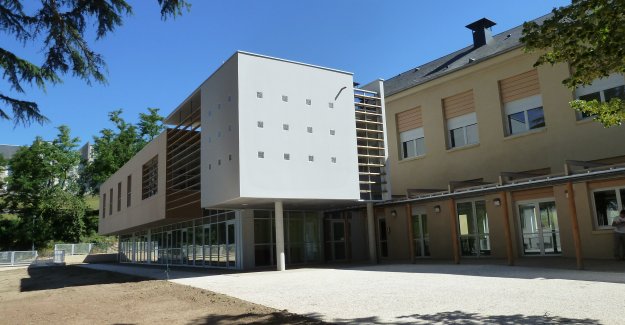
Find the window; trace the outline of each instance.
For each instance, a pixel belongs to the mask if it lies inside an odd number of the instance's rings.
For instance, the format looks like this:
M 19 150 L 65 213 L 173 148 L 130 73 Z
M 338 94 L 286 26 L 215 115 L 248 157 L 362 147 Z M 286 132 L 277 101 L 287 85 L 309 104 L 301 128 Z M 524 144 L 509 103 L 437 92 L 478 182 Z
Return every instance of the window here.
M 230 161 L 232 161 L 232 154 L 229 154 L 228 159 Z
M 313 155 L 309 155 L 308 158 L 308 160 L 309 162 L 313 162 L 314 160 L 314 156 Z
M 288 96 L 284 95 L 282 95 L 282 101 L 287 102 L 288 102 Z
M 337 161 L 336 157 L 331 157 L 331 161 L 332 163 L 336 163 Z
M 218 166 L 222 165 L 221 164 L 221 160 L 219 158 L 218 162 Z
M 118 212 L 121 211 L 121 200 L 122 196 L 121 194 L 122 184 L 123 183 L 119 182 L 117 188 L 117 210 Z
M 489 227 L 485 201 L 481 200 L 472 202 L 463 202 L 457 203 L 458 230 L 461 252 L 463 256 L 479 256 L 490 255 Z
M 283 130 L 288 131 L 289 129 L 289 124 L 283 124 Z
M 309 126 L 308 128 L 307 126 L 307 132 L 309 133 L 313 133 L 313 128 Z
M 257 92 L 257 94 L 256 92 L 257 98 L 263 98 L 263 92 Z
M 334 129 L 330 129 L 330 135 L 335 135 L 335 130 Z
M 257 155 L 259 159 L 260 158 L 264 158 L 264 152 L 262 151 L 258 151 Z
M 447 124 L 448 129 L 449 145 L 450 148 L 454 148 L 479 143 L 479 139 L 476 116 L 475 112 L 464 115 L 448 119 Z
M 284 160 L 290 160 L 290 154 L 288 153 L 284 153 Z
M 507 130 L 508 135 L 513 135 L 526 132 L 535 129 L 545 127 L 545 122 L 541 95 L 537 95 L 510 102 L 504 104 L 504 108 L 506 116 Z
M 620 210 L 624 209 L 623 204 L 625 197 L 625 188 L 615 188 L 611 189 L 604 189 L 593 191 L 593 202 L 595 214 L 596 226 L 600 229 L 612 229 L 611 225 L 614 219 L 618 218 Z
M 158 155 L 143 165 L 142 170 L 142 199 L 146 199 L 158 193 Z
M 112 187 L 109 191 L 109 215 L 112 215 L 113 209 L 113 191 Z
M 334 103 L 330 102 L 328 105 L 329 108 L 334 108 Z
M 130 207 L 131 205 L 131 198 L 132 180 L 132 175 L 128 175 L 127 178 L 127 207 Z
M 106 214 L 106 203 L 107 205 L 106 197 L 106 193 L 103 193 L 102 198 L 102 218 L 105 218 Z
M 212 164 L 209 164 L 208 167 L 209 170 L 213 169 L 212 168 Z
M 518 207 L 520 227 L 522 231 L 523 253 L 526 255 L 539 255 L 560 254 L 561 250 L 559 228 L 556 206 L 552 199 L 538 201 L 518 203 Z
M 617 74 L 613 74 L 607 77 L 595 80 L 591 85 L 579 87 L 575 90 L 575 96 L 579 99 L 587 101 L 597 100 L 599 102 L 607 102 L 614 98 L 619 98 L 625 101 L 625 79 L 623 75 Z M 590 114 L 578 112 L 578 120 L 585 119 L 593 116 Z
M 262 121 L 257 121 L 257 127 L 260 128 L 264 128 L 264 122 Z
M 311 103 L 311 99 L 306 99 L 306 105 L 309 105 L 310 107 Z
M 400 133 L 401 151 L 401 158 L 405 159 L 413 157 L 421 156 L 425 154 L 425 148 L 424 139 L 423 128 L 418 128 L 406 131 Z
M 429 235 L 427 223 L 427 215 L 421 211 L 417 208 L 412 208 L 412 228 L 413 238 L 414 252 L 414 256 L 418 258 L 430 256 L 430 252 Z

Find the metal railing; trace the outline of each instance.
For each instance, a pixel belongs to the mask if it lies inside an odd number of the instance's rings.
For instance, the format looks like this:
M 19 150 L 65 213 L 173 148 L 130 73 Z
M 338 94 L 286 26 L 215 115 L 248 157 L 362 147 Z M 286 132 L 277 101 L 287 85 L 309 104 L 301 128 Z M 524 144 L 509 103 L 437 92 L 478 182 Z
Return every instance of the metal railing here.
M 6 251 L 4 252 L 0 252 L 0 266 L 10 266 L 25 265 L 29 265 L 37 259 L 38 255 L 37 251 Z
M 92 243 L 79 243 L 75 244 L 55 244 L 54 249 L 54 251 L 65 251 L 66 256 L 67 255 L 86 255 L 90 254 L 94 244 Z

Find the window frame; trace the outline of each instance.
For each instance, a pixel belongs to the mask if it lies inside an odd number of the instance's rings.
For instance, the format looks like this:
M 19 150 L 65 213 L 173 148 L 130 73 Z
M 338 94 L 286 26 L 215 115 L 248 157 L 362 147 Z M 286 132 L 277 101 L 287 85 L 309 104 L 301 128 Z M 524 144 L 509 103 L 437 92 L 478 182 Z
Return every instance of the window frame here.
M 399 133 L 400 149 L 400 160 L 405 160 L 418 157 L 424 156 L 426 153 L 425 140 L 423 127 L 416 128 L 405 131 Z M 414 141 L 414 148 L 415 156 L 407 156 L 407 153 L 404 148 L 404 144 Z M 423 140 L 423 148 L 422 153 L 419 153 L 418 146 L 418 140 Z
M 622 86 L 625 86 L 625 75 L 617 73 L 614 73 L 607 77 L 603 78 L 595 79 L 591 84 L 586 86 L 576 87 L 573 93 L 575 99 L 579 99 L 584 96 L 590 95 L 595 93 L 599 93 L 600 102 L 605 103 L 605 96 L 604 91 L 607 90 Z M 594 117 L 594 115 L 583 116 L 583 113 L 576 111 L 576 116 L 578 121 L 588 120 Z
M 623 201 L 620 194 L 620 190 L 625 190 L 625 185 L 620 186 L 616 186 L 601 188 L 597 188 L 590 191 L 592 203 L 593 226 L 595 230 L 614 230 L 614 227 L 610 225 L 600 226 L 598 220 L 596 204 L 595 199 L 595 192 L 614 191 L 617 195 L 616 194 L 617 202 L 617 211 L 620 211 L 624 209 L 623 205 Z
M 545 114 L 542 99 L 542 94 L 535 95 L 506 103 L 505 103 L 503 108 L 505 121 L 506 132 L 506 136 L 513 136 L 537 130 L 544 129 L 546 126 Z M 525 130 L 512 133 L 509 116 L 522 112 L 525 120 L 524 124 L 525 126 Z M 542 110 L 543 122 L 543 126 L 532 128 L 530 126 L 529 116 L 528 112 L 539 108 Z
M 554 196 L 550 196 L 548 197 L 544 197 L 533 199 L 522 200 L 514 202 L 514 215 L 516 220 L 515 223 L 517 227 L 518 231 L 517 238 L 519 246 L 519 250 L 518 253 L 525 257 L 548 256 L 562 256 L 563 252 L 562 241 L 562 237 L 560 225 L 560 220 L 557 214 L 558 210 L 558 206 L 556 200 Z M 523 246 L 524 244 L 523 229 L 520 218 L 520 213 L 519 209 L 521 205 L 532 205 L 536 212 L 540 213 L 540 203 L 549 203 L 553 201 L 556 211 L 556 216 L 558 225 L 559 247 L 559 253 L 553 253 L 549 254 L 545 252 L 544 245 L 544 241 L 540 254 L 530 254 L 526 253 Z M 544 234 L 541 230 L 538 232 L 544 236 Z M 540 222 L 543 220 L 539 219 L 537 220 Z
M 459 251 L 461 258 L 478 258 L 489 257 L 493 256 L 492 247 L 490 225 L 490 220 L 488 212 L 488 206 L 486 198 L 482 197 L 477 197 L 475 198 L 470 198 L 458 200 L 455 203 L 455 214 L 457 237 L 456 239 L 458 243 Z M 459 216 L 458 209 L 459 204 L 467 203 L 471 203 L 472 207 L 472 212 L 475 218 L 475 225 L 477 230 L 477 212 L 476 203 L 479 202 L 484 202 L 484 206 L 486 213 L 486 219 L 488 230 L 488 234 L 484 233 L 483 235 L 488 237 L 488 254 L 482 254 L 481 249 L 477 250 L 477 255 L 462 255 L 462 245 L 461 240 L 463 235 L 461 233 Z M 464 236 L 479 238 L 480 234 L 478 229 L 478 232 L 474 234 L 470 233 Z
M 456 117 L 446 119 L 447 145 L 448 149 L 452 149 L 475 145 L 480 143 L 479 136 L 479 129 L 478 125 L 476 111 Z M 462 128 L 462 132 L 464 141 L 464 145 L 453 145 L 455 141 L 453 141 L 453 131 L 457 130 Z M 469 143 L 468 138 L 467 128 L 474 125 L 477 130 L 477 134 L 476 142 Z

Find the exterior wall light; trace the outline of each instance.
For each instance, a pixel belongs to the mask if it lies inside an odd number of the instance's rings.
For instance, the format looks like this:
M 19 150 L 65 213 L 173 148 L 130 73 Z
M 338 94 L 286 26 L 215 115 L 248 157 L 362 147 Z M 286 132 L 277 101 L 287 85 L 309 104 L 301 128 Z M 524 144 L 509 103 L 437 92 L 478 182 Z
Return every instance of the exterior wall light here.
M 392 210 L 390 213 L 392 217 L 397 217 L 397 213 L 396 210 Z
M 501 200 L 500 198 L 496 198 L 493 200 L 493 204 L 496 206 L 501 206 Z
M 436 213 L 440 213 L 441 212 L 441 208 L 440 205 L 436 205 L 435 207 L 434 205 L 434 210 Z

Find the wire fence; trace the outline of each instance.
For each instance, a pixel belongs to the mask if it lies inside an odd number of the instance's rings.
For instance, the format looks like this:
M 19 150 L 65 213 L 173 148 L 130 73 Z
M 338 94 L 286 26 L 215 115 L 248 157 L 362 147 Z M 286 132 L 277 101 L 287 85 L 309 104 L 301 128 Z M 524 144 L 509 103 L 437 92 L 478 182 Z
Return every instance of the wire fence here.
M 94 245 L 93 243 L 77 243 L 75 244 L 55 244 L 54 249 L 55 253 L 57 251 L 64 251 L 66 255 L 86 255 L 90 254 Z
M 4 266 L 31 265 L 38 257 L 37 251 L 6 251 L 4 252 L 0 252 L 0 265 Z

